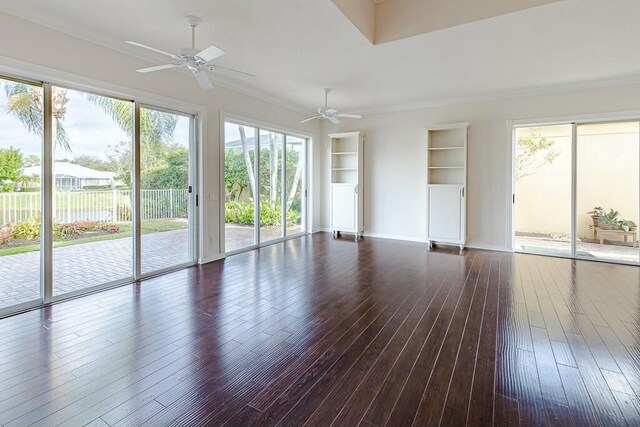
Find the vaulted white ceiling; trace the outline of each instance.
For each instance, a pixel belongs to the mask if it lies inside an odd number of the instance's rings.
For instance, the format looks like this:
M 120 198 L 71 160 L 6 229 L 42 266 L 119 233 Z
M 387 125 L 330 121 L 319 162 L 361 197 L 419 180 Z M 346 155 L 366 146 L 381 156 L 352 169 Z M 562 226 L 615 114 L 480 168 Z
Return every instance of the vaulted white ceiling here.
M 0 3 L 1 10 L 134 55 L 143 56 L 142 52 L 123 42 L 134 40 L 173 52 L 189 44 L 189 30 L 182 17 L 189 14 L 199 15 L 204 21 L 198 29 L 198 45 L 202 48 L 214 43 L 228 52 L 217 63 L 254 73 L 258 77 L 249 84 L 252 89 L 312 110 L 323 101 L 322 87 L 332 87 L 331 104 L 343 110 L 367 111 L 390 107 L 434 104 L 616 82 L 640 80 L 640 2 L 636 0 L 567 0 L 379 45 L 372 45 L 351 23 L 330 0 L 111 0 L 106 2 L 98 0 L 22 0 Z M 165 63 L 161 57 L 144 56 L 152 63 Z

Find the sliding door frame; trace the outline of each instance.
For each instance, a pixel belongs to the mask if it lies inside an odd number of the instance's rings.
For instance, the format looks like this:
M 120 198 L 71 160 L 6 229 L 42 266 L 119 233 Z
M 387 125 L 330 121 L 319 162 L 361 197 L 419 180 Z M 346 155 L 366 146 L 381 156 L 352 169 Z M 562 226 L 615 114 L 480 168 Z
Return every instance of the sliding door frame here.
M 200 174 L 200 162 L 205 153 L 205 148 L 200 140 L 206 129 L 206 108 L 198 105 L 147 94 L 134 89 L 124 88 L 41 67 L 45 72 L 35 75 L 31 71 L 10 65 L 5 67 L 0 59 L 0 78 L 38 86 L 43 88 L 43 122 L 41 186 L 41 210 L 42 214 L 40 248 L 40 299 L 0 308 L 0 318 L 107 289 L 133 283 L 139 280 L 182 269 L 196 264 L 203 259 L 199 236 L 203 228 L 201 222 L 200 203 L 196 204 L 195 199 L 199 197 L 200 185 L 203 180 Z M 132 224 L 133 234 L 132 238 L 133 252 L 132 273 L 129 277 L 54 296 L 53 291 L 53 212 L 54 182 L 53 177 L 54 145 L 52 127 L 52 94 L 54 86 L 75 91 L 111 98 L 133 103 L 132 180 Z M 151 272 L 141 274 L 140 185 L 140 140 L 139 111 L 141 107 L 190 117 L 189 168 L 189 180 L 193 190 L 189 203 L 189 236 L 190 258 L 188 262 Z M 111 89 L 101 88 L 111 86 Z
M 188 221 L 189 255 L 188 261 L 160 269 L 142 273 L 142 243 L 141 224 L 142 226 L 141 209 L 137 212 L 139 226 L 134 235 L 136 239 L 134 247 L 137 263 L 135 270 L 135 281 L 182 269 L 197 264 L 200 245 L 199 246 L 198 230 L 199 218 L 200 192 L 198 152 L 199 143 L 197 137 L 198 115 L 187 113 L 173 109 L 154 106 L 150 104 L 137 102 L 135 121 L 139 121 L 139 109 L 147 109 L 185 117 L 189 119 L 189 161 L 188 184 L 191 189 L 188 202 Z M 135 160 L 137 164 L 135 178 L 140 182 L 141 169 L 140 164 L 141 160 L 139 127 L 136 127 L 136 146 L 138 147 Z M 139 206 L 141 207 L 141 185 L 135 185 Z
M 578 164 L 578 127 L 584 125 L 629 122 L 640 122 L 640 111 L 628 111 L 630 112 L 595 114 L 564 117 L 552 119 L 524 120 L 507 121 L 507 126 L 510 130 L 511 154 L 511 187 L 509 197 L 511 204 L 509 202 L 511 219 L 508 234 L 510 241 L 509 246 L 513 252 L 529 254 L 529 252 L 515 248 L 516 214 L 515 201 L 517 200 L 515 178 L 516 140 L 516 128 L 537 127 L 560 125 L 571 125 L 571 244 L 570 255 L 555 254 L 546 256 L 629 265 L 638 266 L 640 262 L 633 262 L 621 260 L 582 257 L 577 255 L 577 196 L 578 184 L 577 180 Z M 640 183 L 640 168 L 637 178 Z M 640 136 L 638 143 L 640 147 Z M 640 244 L 638 250 L 640 254 Z
M 306 133 L 232 114 L 221 112 L 220 117 L 220 234 L 220 254 L 225 257 L 279 243 L 309 234 L 308 206 L 309 200 L 308 179 L 310 160 L 309 155 L 312 136 Z M 286 194 L 286 160 L 287 136 L 299 138 L 304 140 L 302 154 L 304 161 L 304 171 L 302 175 L 302 231 L 289 234 L 286 231 L 286 201 L 283 196 L 281 204 L 283 221 L 282 226 L 283 230 L 280 237 L 263 243 L 260 238 L 260 201 L 259 186 L 260 168 L 259 164 L 260 148 L 260 131 L 265 131 L 283 135 L 282 154 L 282 166 L 281 170 L 283 182 L 282 195 Z M 257 188 L 254 197 L 254 244 L 230 251 L 226 251 L 225 188 L 225 123 L 230 123 L 255 129 L 256 138 L 254 174 Z

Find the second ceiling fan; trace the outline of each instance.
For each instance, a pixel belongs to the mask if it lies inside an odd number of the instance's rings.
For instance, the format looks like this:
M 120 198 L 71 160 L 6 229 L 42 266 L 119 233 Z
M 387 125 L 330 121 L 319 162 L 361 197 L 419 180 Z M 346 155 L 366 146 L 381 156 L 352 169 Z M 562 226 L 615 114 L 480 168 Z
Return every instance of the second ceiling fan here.
M 359 114 L 349 113 L 340 113 L 338 109 L 328 107 L 328 95 L 331 91 L 330 87 L 324 89 L 325 95 L 325 103 L 324 107 L 320 107 L 317 109 L 317 113 L 313 116 L 301 121 L 300 123 L 303 123 L 320 118 L 325 119 L 335 124 L 339 124 L 340 122 L 339 118 L 348 118 L 359 119 L 363 117 Z
M 219 65 L 212 64 L 209 62 L 225 54 L 225 51 L 214 45 L 212 45 L 202 50 L 195 48 L 195 31 L 198 24 L 202 22 L 201 19 L 195 16 L 187 16 L 186 19 L 191 28 L 191 48 L 182 48 L 178 54 L 174 54 L 133 41 L 126 41 L 128 44 L 161 54 L 170 58 L 176 62 L 168 64 L 139 69 L 136 71 L 142 73 L 146 73 L 175 68 L 185 68 L 192 72 L 199 86 L 203 89 L 212 89 L 213 85 L 207 76 L 207 72 L 217 73 L 227 75 L 231 77 L 246 79 L 256 77 L 252 74 Z

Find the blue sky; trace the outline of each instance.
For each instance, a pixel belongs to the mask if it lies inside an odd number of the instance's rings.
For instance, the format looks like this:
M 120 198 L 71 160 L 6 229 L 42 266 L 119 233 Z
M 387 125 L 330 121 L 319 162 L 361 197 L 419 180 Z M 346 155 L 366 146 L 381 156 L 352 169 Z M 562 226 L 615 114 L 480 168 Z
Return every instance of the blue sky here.
M 70 140 L 71 152 L 56 148 L 56 159 L 69 158 L 84 155 L 90 155 L 105 159 L 121 141 L 131 141 L 131 136 L 124 133 L 109 116 L 104 113 L 99 107 L 88 101 L 85 95 L 80 92 L 69 90 L 67 94 L 69 100 L 65 117 L 63 123 Z M 41 155 L 41 137 L 28 132 L 25 126 L 16 118 L 12 115 L 7 113 L 6 104 L 7 99 L 0 79 L 0 148 L 6 148 L 12 146 L 21 150 L 24 155 L 34 154 Z M 188 118 L 180 116 L 174 135 L 174 141 L 183 144 L 187 145 L 189 136 L 189 122 Z

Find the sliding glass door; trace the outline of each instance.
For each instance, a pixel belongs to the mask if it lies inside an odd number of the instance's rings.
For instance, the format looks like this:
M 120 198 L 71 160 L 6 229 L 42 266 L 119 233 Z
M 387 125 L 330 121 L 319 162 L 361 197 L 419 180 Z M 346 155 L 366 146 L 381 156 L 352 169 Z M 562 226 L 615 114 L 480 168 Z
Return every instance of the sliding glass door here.
M 259 137 L 260 142 L 259 181 L 260 196 L 259 215 L 259 225 L 260 223 L 259 236 L 260 242 L 267 242 L 284 237 L 283 224 L 282 193 L 282 189 L 284 165 L 283 161 L 284 138 L 283 134 L 261 130 Z
M 285 197 L 286 221 L 287 227 L 285 232 L 289 235 L 299 233 L 305 231 L 306 205 L 304 202 L 305 198 L 306 178 L 305 170 L 306 146 L 306 140 L 302 138 L 286 135 L 286 149 L 285 153 L 286 163 Z
M 639 193 L 640 121 L 587 124 L 578 124 L 577 129 L 576 160 L 576 235 L 577 255 L 589 258 L 637 263 L 639 259 L 637 223 L 639 223 L 638 211 L 640 202 Z
M 131 169 L 129 159 L 125 157 L 123 165 L 116 156 L 115 151 L 130 153 L 133 143 L 132 122 L 134 107 L 132 102 L 85 93 L 65 88 L 52 86 L 52 121 L 54 149 L 53 180 L 53 296 L 81 292 L 86 289 L 120 281 L 131 281 L 133 277 L 132 232 L 132 217 L 122 213 L 131 210 L 131 192 L 126 183 L 131 183 Z
M 224 251 L 228 253 L 259 246 L 260 244 L 278 241 L 305 231 L 306 198 L 305 186 L 306 182 L 306 148 L 307 139 L 271 130 L 262 129 L 232 122 L 225 122 L 225 169 L 224 173 L 225 203 Z
M 571 256 L 571 218 L 572 158 L 571 154 L 572 140 L 572 124 L 516 128 L 514 132 L 515 144 L 514 169 L 515 203 L 514 227 L 515 231 L 515 248 L 526 252 L 552 255 Z
M 225 174 L 224 178 L 225 192 L 225 251 L 230 252 L 240 250 L 257 245 L 258 239 L 255 227 L 256 221 L 256 175 L 257 129 L 252 127 L 226 122 L 225 127 Z
M 41 247 L 40 233 L 42 228 L 40 178 L 42 167 L 43 133 L 43 90 L 42 85 L 0 78 L 0 314 L 10 306 L 18 307 L 41 300 L 41 273 L 40 269 Z
M 194 216 L 196 203 L 195 178 L 195 117 L 191 115 L 141 106 L 133 101 L 95 94 L 55 85 L 0 78 L 0 191 L 0 316 L 25 308 L 110 286 L 126 283 L 160 272 L 194 263 L 196 258 Z
M 548 126 L 520 127 L 514 129 L 514 249 L 523 252 L 630 263 L 638 263 L 640 259 L 637 225 L 639 221 L 640 189 L 640 121 L 622 121 L 618 122 L 572 123 Z
M 184 264 L 194 262 L 192 222 L 194 173 L 191 159 L 193 135 L 193 117 L 146 107 L 140 110 L 141 123 L 157 123 L 156 131 L 147 131 L 146 125 L 141 129 L 140 158 L 141 233 L 141 270 L 143 274 L 162 270 Z

